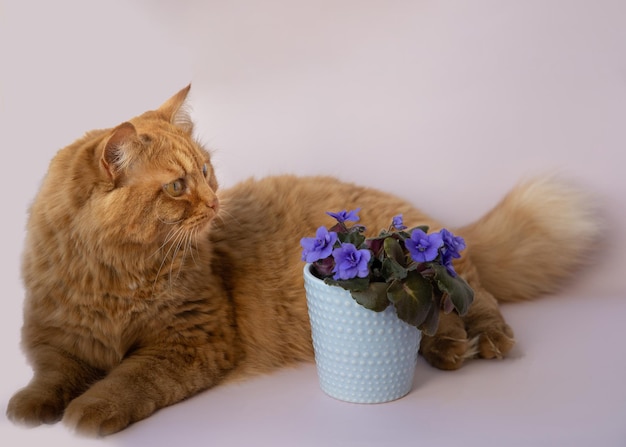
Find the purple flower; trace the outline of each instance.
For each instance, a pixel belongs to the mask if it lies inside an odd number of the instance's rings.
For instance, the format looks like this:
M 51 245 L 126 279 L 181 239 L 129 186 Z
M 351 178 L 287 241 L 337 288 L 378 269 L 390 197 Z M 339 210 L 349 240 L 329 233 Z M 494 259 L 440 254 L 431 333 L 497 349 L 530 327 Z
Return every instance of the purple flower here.
M 402 230 L 407 228 L 403 223 L 403 219 L 402 214 L 401 214 L 394 216 L 392 219 L 392 226 L 398 230 Z
M 452 258 L 453 257 L 448 254 L 444 253 L 442 253 L 442 257 L 441 261 L 442 265 L 446 268 L 447 272 L 453 277 L 456 277 L 457 274 L 452 264 Z
M 454 236 L 451 232 L 446 229 L 442 229 L 440 232 L 443 241 L 442 258 L 442 265 L 444 265 L 451 276 L 456 277 L 456 273 L 451 262 L 453 258 L 460 258 L 461 256 L 459 252 L 463 250 L 466 246 L 463 238 L 459 236 Z
M 438 250 L 443 244 L 442 234 L 436 233 L 427 234 L 423 231 L 419 229 L 415 229 L 411 234 L 411 237 L 405 240 L 405 245 L 414 261 L 419 262 L 427 262 L 432 261 L 438 256 Z
M 347 221 L 352 221 L 356 222 L 360 220 L 360 218 L 357 214 L 361 208 L 356 209 L 348 212 L 345 210 L 336 213 L 330 212 L 325 213 L 336 219 L 339 223 L 343 223 Z
M 363 278 L 369 275 L 368 263 L 371 257 L 370 251 L 366 249 L 357 250 L 357 249 L 352 243 L 345 243 L 333 250 L 332 254 L 335 260 L 335 267 L 333 270 L 334 275 L 332 279 L 339 280 L 346 280 L 358 277 Z
M 440 231 L 443 241 L 444 245 L 444 249 L 442 250 L 442 254 L 445 254 L 453 258 L 461 258 L 460 251 L 466 248 L 465 242 L 463 238 L 459 236 L 454 236 L 451 232 L 444 228 Z
M 302 255 L 302 260 L 309 262 L 314 262 L 327 257 L 332 253 L 333 247 L 337 239 L 337 233 L 333 232 L 329 232 L 326 228 L 322 226 L 317 229 L 315 237 L 309 238 L 302 238 L 300 243 L 303 248 Z

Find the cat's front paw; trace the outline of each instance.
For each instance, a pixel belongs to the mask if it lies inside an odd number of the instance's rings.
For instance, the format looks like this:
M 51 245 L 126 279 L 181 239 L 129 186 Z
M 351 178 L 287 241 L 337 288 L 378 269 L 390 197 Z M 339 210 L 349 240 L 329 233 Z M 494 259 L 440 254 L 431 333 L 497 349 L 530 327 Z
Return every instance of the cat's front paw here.
M 92 437 L 108 435 L 120 431 L 129 425 L 131 421 L 129 416 L 115 401 L 104 398 L 88 395 L 88 393 L 77 398 L 68 405 L 63 417 L 63 423 L 76 432 L 80 434 Z
M 476 352 L 468 339 L 462 320 L 455 314 L 445 314 L 441 316 L 439 328 L 436 334 L 432 336 L 423 335 L 420 346 L 420 354 L 434 367 L 445 370 L 455 370 L 460 368 L 464 364 L 465 360 L 474 356 Z
M 470 328 L 469 333 L 472 347 L 476 352 L 479 357 L 487 359 L 502 359 L 513 347 L 515 343 L 514 334 L 510 326 L 503 321 L 494 321 L 488 326 Z
M 37 426 L 41 424 L 51 424 L 56 422 L 61 419 L 64 407 L 64 402 L 53 392 L 47 392 L 38 388 L 26 387 L 16 393 L 10 400 L 8 404 L 6 414 L 11 421 L 28 426 Z

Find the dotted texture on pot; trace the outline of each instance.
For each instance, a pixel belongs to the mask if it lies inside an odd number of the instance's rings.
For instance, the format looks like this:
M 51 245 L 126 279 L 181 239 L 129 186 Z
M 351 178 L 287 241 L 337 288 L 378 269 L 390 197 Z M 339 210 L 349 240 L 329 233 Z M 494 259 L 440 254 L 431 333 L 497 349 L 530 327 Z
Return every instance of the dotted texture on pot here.
M 407 394 L 412 388 L 414 374 L 421 332 L 398 318 L 392 305 L 382 312 L 375 312 L 361 306 L 353 299 L 348 291 L 336 286 L 329 286 L 309 272 L 307 264 L 304 274 L 308 308 L 311 325 L 316 365 L 321 388 L 326 394 L 343 401 L 358 403 L 381 403 L 397 399 Z

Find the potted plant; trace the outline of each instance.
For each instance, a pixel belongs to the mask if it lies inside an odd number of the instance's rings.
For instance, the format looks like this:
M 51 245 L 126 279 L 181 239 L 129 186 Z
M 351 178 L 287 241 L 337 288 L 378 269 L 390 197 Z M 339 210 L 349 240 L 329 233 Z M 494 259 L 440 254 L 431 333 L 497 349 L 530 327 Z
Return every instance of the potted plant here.
M 430 234 L 426 225 L 407 229 L 401 215 L 394 216 L 389 227 L 381 231 L 377 237 L 364 237 L 365 226 L 347 223 L 360 221 L 358 209 L 352 211 L 328 212 L 337 222 L 332 228 L 319 227 L 314 237 L 301 238 L 305 285 L 316 361 L 321 388 L 328 394 L 341 400 L 366 403 L 383 402 L 396 399 L 407 394 L 411 389 L 421 333 L 432 335 L 437 331 L 440 310 L 447 312 L 455 311 L 464 316 L 473 300 L 473 289 L 455 272 L 452 262 L 466 246 L 464 240 L 445 229 Z

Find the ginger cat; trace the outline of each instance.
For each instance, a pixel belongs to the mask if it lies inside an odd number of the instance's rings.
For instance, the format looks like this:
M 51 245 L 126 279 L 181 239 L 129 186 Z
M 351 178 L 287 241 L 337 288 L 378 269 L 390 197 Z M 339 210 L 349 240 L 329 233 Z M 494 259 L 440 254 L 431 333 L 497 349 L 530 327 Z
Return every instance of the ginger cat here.
M 31 209 L 23 261 L 23 279 L 26 292 L 22 344 L 34 372 L 31 382 L 11 398 L 6 412 L 11 420 L 29 425 L 62 421 L 80 433 L 94 435 L 112 434 L 160 409 L 235 376 L 240 377 L 314 358 L 303 284 L 300 239 L 330 222 L 324 211 L 361 208 L 361 222 L 376 233 L 401 212 L 409 225 L 425 224 L 436 230 L 442 226 L 403 200 L 380 191 L 341 182 L 333 178 L 284 176 L 247 181 L 220 193 L 208 151 L 192 138 L 193 126 L 184 108 L 189 86 L 159 107 L 110 129 L 92 131 L 56 154 Z M 525 300 L 555 290 L 581 262 L 596 236 L 595 221 L 581 195 L 557 182 L 543 179 L 524 183 L 514 189 L 490 213 L 471 225 L 452 230 L 465 238 L 468 247 L 454 268 L 475 289 L 475 301 L 466 317 L 443 313 L 436 336 L 422 338 L 420 352 L 435 368 L 456 369 L 471 357 L 502 358 L 514 344 L 513 333 L 500 314 L 497 301 Z

